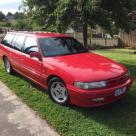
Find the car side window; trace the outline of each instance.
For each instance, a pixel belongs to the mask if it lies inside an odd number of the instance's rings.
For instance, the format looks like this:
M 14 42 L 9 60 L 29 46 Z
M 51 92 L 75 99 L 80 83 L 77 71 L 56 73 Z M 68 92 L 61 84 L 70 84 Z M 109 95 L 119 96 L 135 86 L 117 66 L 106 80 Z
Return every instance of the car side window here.
M 30 54 L 32 52 L 38 52 L 39 51 L 38 48 L 37 43 L 35 38 L 31 37 L 27 37 L 25 42 L 23 52 L 27 54 Z
M 18 35 L 15 35 L 12 42 L 13 47 L 14 47 L 17 39 Z
M 14 49 L 19 50 L 17 51 L 21 51 L 24 44 L 25 38 L 25 36 L 23 35 L 17 35 L 19 36 L 15 37 L 15 41 L 13 41 L 14 43 Z
M 15 35 L 13 34 L 7 34 L 4 39 L 3 39 L 1 43 L 6 46 L 11 47 L 12 47 L 11 43 Z

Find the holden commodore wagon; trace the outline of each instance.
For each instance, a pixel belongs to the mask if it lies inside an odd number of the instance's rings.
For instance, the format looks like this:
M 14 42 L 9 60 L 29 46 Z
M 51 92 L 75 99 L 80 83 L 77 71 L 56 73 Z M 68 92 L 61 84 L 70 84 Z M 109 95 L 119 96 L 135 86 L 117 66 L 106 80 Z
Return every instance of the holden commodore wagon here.
M 0 58 L 3 60 L 6 72 L 10 74 L 15 71 L 19 73 L 29 79 L 41 86 L 48 91 L 49 95 L 53 101 L 61 105 L 65 105 L 70 103 L 76 105 L 86 107 L 98 106 L 110 103 L 116 101 L 125 96 L 127 92 L 130 88 L 132 83 L 132 79 L 130 78 L 128 69 L 122 65 L 114 61 L 99 55 L 90 52 L 80 43 L 75 39 L 67 35 L 63 34 L 55 33 L 35 32 L 8 32 L 5 37 L 2 41 L 0 45 Z

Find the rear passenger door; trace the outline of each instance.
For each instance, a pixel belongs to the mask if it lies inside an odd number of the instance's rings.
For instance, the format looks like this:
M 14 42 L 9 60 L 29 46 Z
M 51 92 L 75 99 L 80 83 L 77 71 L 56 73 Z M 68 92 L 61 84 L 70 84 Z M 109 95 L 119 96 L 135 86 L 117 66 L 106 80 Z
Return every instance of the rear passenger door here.
M 36 39 L 33 37 L 27 36 L 26 40 L 25 41 L 23 49 L 24 57 L 23 65 L 25 66 L 25 74 L 35 81 L 39 83 L 41 83 L 42 79 L 41 75 L 42 76 L 41 72 L 42 74 L 42 65 L 41 61 L 40 61 L 37 59 L 31 58 L 30 55 L 31 52 L 39 52 L 38 45 Z
M 18 34 L 17 36 L 16 34 L 12 42 L 12 44 L 13 48 L 11 49 L 10 56 L 11 63 L 13 68 L 17 71 L 23 73 L 24 72 L 23 65 L 22 65 L 24 60 L 22 50 L 23 44 L 24 46 L 25 36 L 24 35 Z

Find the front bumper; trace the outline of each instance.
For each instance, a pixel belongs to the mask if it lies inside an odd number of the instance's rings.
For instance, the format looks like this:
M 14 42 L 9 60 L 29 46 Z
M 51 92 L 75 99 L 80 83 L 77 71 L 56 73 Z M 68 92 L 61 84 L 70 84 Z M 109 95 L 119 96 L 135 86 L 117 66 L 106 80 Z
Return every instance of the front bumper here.
M 67 87 L 69 91 L 70 103 L 78 106 L 85 107 L 95 107 L 110 103 L 111 103 L 120 99 L 124 96 L 125 96 L 127 92 L 131 86 L 132 84 L 132 80 L 130 77 L 128 80 L 121 84 L 113 87 L 106 88 L 94 90 L 85 90 L 79 89 L 73 86 L 68 85 Z M 118 96 L 115 96 L 115 90 L 120 89 L 118 88 L 122 88 L 125 87 L 127 88 L 125 92 L 122 94 Z M 103 99 L 99 101 L 94 101 L 94 99 Z

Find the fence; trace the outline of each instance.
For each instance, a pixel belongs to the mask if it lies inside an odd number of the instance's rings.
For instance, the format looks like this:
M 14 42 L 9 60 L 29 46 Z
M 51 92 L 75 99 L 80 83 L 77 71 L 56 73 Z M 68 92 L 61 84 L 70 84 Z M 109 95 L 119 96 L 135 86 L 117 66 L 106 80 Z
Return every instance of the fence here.
M 135 48 L 136 50 L 136 32 L 134 32 L 136 31 L 132 32 L 129 34 L 124 32 L 120 32 L 120 33 L 119 36 L 120 34 L 119 44 L 124 47 L 128 47 Z
M 88 45 L 91 45 L 89 46 L 94 45 L 109 46 L 107 47 L 111 46 L 110 47 L 114 46 L 118 46 L 118 38 L 109 38 L 111 39 L 107 38 L 109 39 L 103 38 L 93 38 L 88 40 Z M 82 43 L 83 43 L 83 39 L 81 38 L 77 38 L 77 40 L 81 42 Z
M 111 39 L 103 38 L 92 38 L 91 41 L 91 45 L 95 44 L 94 45 L 108 46 L 118 46 L 118 38 L 109 38 Z
M 91 38 L 93 39 L 88 39 L 88 45 L 91 45 L 89 46 L 93 45 L 108 46 L 109 47 L 110 45 L 110 47 L 114 46 L 118 46 L 119 42 L 118 44 L 119 39 L 117 38 Z M 74 33 L 66 33 L 75 38 L 82 43 L 83 43 L 83 37 L 81 32 L 78 32 Z

